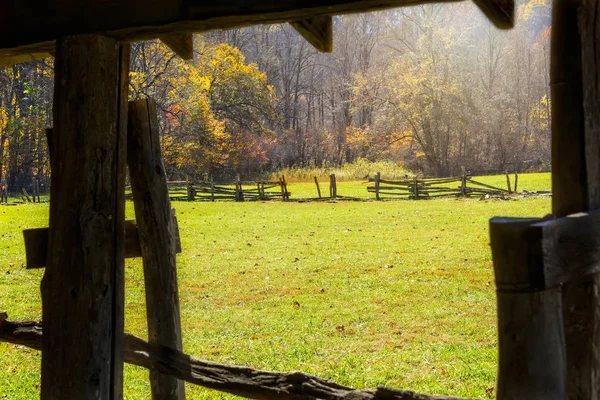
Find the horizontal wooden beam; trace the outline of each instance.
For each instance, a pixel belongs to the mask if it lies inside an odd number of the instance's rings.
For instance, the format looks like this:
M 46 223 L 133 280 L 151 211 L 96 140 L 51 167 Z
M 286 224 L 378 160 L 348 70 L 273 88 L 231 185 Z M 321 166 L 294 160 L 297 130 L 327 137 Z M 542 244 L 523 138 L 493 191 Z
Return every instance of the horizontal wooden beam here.
M 244 26 L 306 20 L 332 15 L 366 12 L 412 5 L 442 2 L 453 2 L 461 0 L 301 0 L 279 1 L 251 0 L 224 0 L 208 3 L 203 0 L 126 0 L 118 1 L 96 0 L 64 0 L 44 3 L 32 0 L 5 0 L 0 15 L 0 63 L 6 64 L 20 60 L 16 56 L 30 54 L 51 53 L 57 37 L 94 33 L 102 33 L 124 41 L 134 41 L 159 38 L 167 34 L 178 33 L 196 33 L 219 29 L 230 29 Z M 513 25 L 513 17 L 509 10 L 514 10 L 514 0 L 477 0 L 477 3 L 496 26 L 504 29 Z
M 574 281 L 593 274 L 600 273 L 600 210 L 587 213 L 580 213 L 557 219 L 491 218 L 490 226 L 491 245 L 495 267 L 497 291 L 502 292 L 530 292 L 543 290 Z M 528 268 L 521 268 L 524 264 Z
M 406 390 L 400 390 L 383 387 L 373 390 L 358 390 L 311 375 L 300 372 L 283 373 L 255 370 L 250 368 L 226 365 L 200 360 L 171 348 L 147 342 L 133 335 L 125 333 L 124 350 L 124 358 L 125 362 L 175 377 L 193 384 L 251 399 L 306 400 L 328 399 L 337 400 L 462 400 L 454 397 L 422 395 Z M 42 338 L 42 324 L 38 322 L 26 322 L 0 321 L 0 341 L 21 345 L 40 350 Z
M 48 240 L 49 228 L 37 228 L 23 231 L 26 254 L 26 268 L 30 269 L 43 268 L 46 266 L 48 247 Z M 139 237 L 138 228 L 135 221 L 126 221 L 125 226 L 125 258 L 133 258 L 142 256 L 141 247 Z M 181 245 L 178 227 L 175 216 L 175 230 L 176 252 L 181 254 Z
M 298 32 L 312 45 L 320 52 L 332 52 L 333 48 L 333 22 L 331 16 L 321 16 L 313 18 L 290 22 L 290 25 Z

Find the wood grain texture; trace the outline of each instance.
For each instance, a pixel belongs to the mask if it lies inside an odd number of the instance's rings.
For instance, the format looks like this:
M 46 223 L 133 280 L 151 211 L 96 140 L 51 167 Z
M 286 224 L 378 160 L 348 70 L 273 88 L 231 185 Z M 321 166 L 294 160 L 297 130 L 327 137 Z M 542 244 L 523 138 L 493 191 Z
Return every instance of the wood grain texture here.
M 498 367 L 497 398 L 504 400 L 564 400 L 566 393 L 566 358 L 562 317 L 561 296 L 560 287 L 548 290 L 529 293 L 497 293 L 497 300 L 499 354 Z
M 160 40 L 166 45 L 175 53 L 180 57 L 185 60 L 189 60 L 193 59 L 194 55 L 193 42 L 193 34 L 189 33 L 171 33 L 169 34 L 161 35 Z
M 149 342 L 182 350 L 182 341 L 176 263 L 176 244 L 174 237 L 176 231 L 171 210 L 165 170 L 162 159 L 156 105 L 154 101 L 148 99 L 129 102 L 129 119 L 127 157 L 140 243 L 142 252 L 146 299 L 146 307 Z M 150 377 L 152 396 L 154 400 L 183 400 L 185 396 L 184 383 L 175 378 L 152 371 Z
M 118 240 L 125 226 L 120 203 L 124 201 L 122 167 L 125 161 L 120 150 L 125 127 L 120 127 L 121 53 L 117 40 L 99 36 L 82 36 L 60 38 L 57 47 L 55 71 L 53 155 L 52 192 L 47 264 L 41 287 L 42 295 L 44 328 L 48 334 L 43 338 L 41 399 L 111 399 L 120 398 L 122 374 L 122 304 L 117 304 L 122 297 L 122 246 Z
M 26 258 L 26 268 L 31 269 L 42 268 L 46 268 L 48 249 L 48 228 L 36 228 L 32 229 L 23 230 Z M 125 221 L 124 252 L 125 258 L 131 258 L 142 257 L 142 253 L 137 223 L 134 220 Z M 174 229 L 173 233 L 176 246 L 176 252 L 181 254 L 181 245 L 177 222 L 175 216 L 173 216 Z
M 209 3 L 202 0 L 172 0 L 168 2 L 161 0 L 90 0 L 83 2 L 76 0 L 65 0 L 43 3 L 31 0 L 5 0 L 0 18 L 0 62 L 11 63 L 11 58 L 25 54 L 52 52 L 54 42 L 59 36 L 96 33 L 104 33 L 120 40 L 134 41 L 158 38 L 168 33 L 196 33 L 219 29 L 229 29 L 251 25 L 305 20 L 321 16 L 366 12 L 404 6 L 442 2 L 452 2 L 461 0 L 294 0 L 277 2 L 261 0 L 225 0 Z M 514 21 L 510 10 L 514 8 L 514 0 L 476 0 L 479 6 L 495 25 L 501 28 L 511 27 Z
M 580 213 L 558 219 L 494 218 L 490 221 L 490 232 L 495 271 L 496 285 L 499 292 L 530 292 L 549 289 L 564 284 L 573 283 L 600 272 L 600 211 L 589 213 Z
M 510 218 L 495 218 L 490 221 L 490 234 L 497 292 L 498 340 L 499 353 L 497 391 L 498 398 L 504 400 L 532 399 L 537 400 L 549 399 L 564 400 L 566 393 L 566 361 L 561 302 L 562 297 L 559 285 L 547 290 L 546 275 L 542 242 L 544 233 L 539 226 L 541 219 Z
M 597 110 L 600 104 L 598 30 L 600 4 L 598 0 L 555 0 L 553 4 L 552 52 L 551 61 L 552 119 L 553 213 L 558 216 L 600 208 L 600 116 Z M 568 399 L 594 399 L 600 397 L 600 291 L 600 278 L 596 275 L 563 286 L 563 303 L 568 365 Z M 574 253 L 566 260 L 567 264 L 576 265 Z
M 320 399 L 337 400 L 462 400 L 455 397 L 425 395 L 411 391 L 380 387 L 375 390 L 358 390 L 311 375 L 300 372 L 281 373 L 257 370 L 245 367 L 226 365 L 200 360 L 168 347 L 149 343 L 135 336 L 125 333 L 124 360 L 128 363 L 152 370 L 171 375 L 190 383 L 252 399 L 267 400 L 316 400 Z M 5 321 L 0 323 L 0 341 L 21 345 L 40 350 L 43 336 L 41 324 L 37 322 L 21 322 Z
M 316 49 L 321 52 L 333 52 L 333 21 L 331 16 L 319 16 L 312 18 L 290 22 L 290 25 L 299 33 Z

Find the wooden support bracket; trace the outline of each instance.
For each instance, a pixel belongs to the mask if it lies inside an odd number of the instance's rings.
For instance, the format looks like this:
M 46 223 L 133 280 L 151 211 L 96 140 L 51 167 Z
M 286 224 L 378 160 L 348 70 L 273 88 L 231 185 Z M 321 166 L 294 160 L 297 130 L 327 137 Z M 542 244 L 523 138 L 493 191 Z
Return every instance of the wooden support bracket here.
M 166 45 L 175 53 L 180 57 L 185 60 L 192 60 L 194 56 L 193 47 L 193 34 L 189 33 L 168 33 L 160 36 L 160 40 Z
M 512 28 L 514 25 L 514 20 L 515 0 L 474 0 L 474 2 L 483 12 L 498 28 L 505 29 Z
M 26 269 L 44 268 L 47 262 L 48 242 L 48 228 L 38 228 L 23 230 L 26 254 Z M 139 237 L 138 228 L 135 221 L 125 221 L 125 258 L 130 258 L 141 257 L 142 255 Z M 177 253 L 181 253 L 181 245 L 178 227 L 176 218 L 173 216 L 174 220 L 176 248 Z
M 579 213 L 556 219 L 494 218 L 490 221 L 490 234 L 496 277 L 496 284 L 499 292 L 532 292 L 544 290 L 577 280 L 600 272 L 600 210 L 587 213 Z
M 319 16 L 313 18 L 290 22 L 290 25 L 297 31 L 313 46 L 320 52 L 332 52 L 333 48 L 333 25 L 331 16 Z

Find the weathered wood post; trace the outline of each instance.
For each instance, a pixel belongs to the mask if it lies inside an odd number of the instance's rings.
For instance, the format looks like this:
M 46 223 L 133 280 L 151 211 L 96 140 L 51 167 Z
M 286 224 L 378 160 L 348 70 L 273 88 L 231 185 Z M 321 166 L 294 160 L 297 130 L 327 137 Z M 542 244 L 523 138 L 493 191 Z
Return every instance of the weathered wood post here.
M 514 183 L 514 193 L 518 193 L 518 174 L 519 173 L 515 172 Z
M 245 201 L 244 200 L 244 196 L 240 176 L 239 174 L 237 175 L 236 176 L 235 187 L 235 191 L 236 201 L 241 202 Z
M 509 194 L 513 193 L 512 192 L 511 186 L 510 177 L 507 171 L 505 171 L 505 173 L 507 184 L 507 189 Z
M 211 177 L 211 184 L 210 182 L 211 188 L 211 202 L 214 202 L 215 200 L 215 192 L 214 181 Z
M 41 284 L 43 321 L 41 399 L 122 399 L 123 330 L 124 192 L 129 48 L 121 45 L 114 39 L 98 35 L 84 35 L 59 38 L 56 43 L 54 104 L 54 133 L 50 153 L 61 157 L 53 157 L 48 255 L 47 267 Z
M 285 176 L 281 176 L 281 180 L 282 192 L 283 200 L 285 201 L 289 200 L 289 194 L 286 181 Z
M 461 196 L 464 197 L 466 196 L 466 187 L 467 179 L 466 168 L 463 166 L 461 166 Z
M 318 180 L 316 176 L 314 176 L 314 182 L 315 182 L 318 194 L 318 197 L 321 198 L 322 198 L 321 192 Z
M 337 186 L 336 177 L 334 173 L 330 174 L 330 197 L 332 198 L 336 198 L 337 196 Z
M 553 0 L 553 11 L 551 74 L 552 114 L 552 211 L 557 217 L 583 211 L 600 209 L 600 101 L 600 53 L 597 46 L 597 29 L 599 22 L 598 1 L 570 0 Z M 568 399 L 600 399 L 600 307 L 600 277 L 595 275 L 563 286 L 563 304 L 568 367 Z
M 127 157 L 140 243 L 142 253 L 145 283 L 147 321 L 149 342 L 166 346 L 182 351 L 182 340 L 176 264 L 176 251 L 174 217 L 171 210 L 165 170 L 162 159 L 156 105 L 152 99 L 129 102 L 129 111 Z M 150 377 L 153 400 L 181 400 L 185 398 L 183 381 L 152 371 Z
M 495 274 L 497 297 L 499 360 L 498 368 L 497 399 L 502 400 L 564 400 L 566 391 L 566 359 L 562 315 L 560 286 L 546 289 L 543 281 L 545 265 L 536 258 L 542 251 L 536 247 L 541 243 L 540 231 L 530 227 L 531 219 L 494 218 L 490 222 L 490 235 Z
M 419 199 L 418 181 L 418 180 L 416 176 L 414 178 L 414 189 L 413 187 L 414 193 L 414 199 L 417 200 Z
M 190 181 L 187 179 L 186 178 L 187 196 L 187 200 L 190 201 L 194 201 L 195 199 L 196 191 L 192 181 Z
M 380 196 L 379 192 L 380 188 L 380 172 L 377 172 L 375 176 L 375 190 L 376 200 L 380 200 Z

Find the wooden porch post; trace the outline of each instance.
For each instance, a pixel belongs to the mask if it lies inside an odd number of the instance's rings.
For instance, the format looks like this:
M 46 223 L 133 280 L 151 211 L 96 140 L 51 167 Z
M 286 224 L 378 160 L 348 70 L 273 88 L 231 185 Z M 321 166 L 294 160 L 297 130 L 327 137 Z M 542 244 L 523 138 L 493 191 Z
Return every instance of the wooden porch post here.
M 51 194 L 48 260 L 41 288 L 43 307 L 42 399 L 122 399 L 123 328 L 124 192 L 124 174 L 127 120 L 127 79 L 129 60 L 129 48 L 120 46 L 116 40 L 98 34 L 58 38 L 56 48 L 54 108 L 54 133 L 52 139 L 53 168 Z
M 597 33 L 598 19 L 597 10 L 600 5 L 599 0 L 554 0 L 553 11 L 551 73 L 552 99 L 552 178 L 553 191 L 552 212 L 559 217 L 582 211 L 600 209 L 600 101 L 599 60 L 600 54 Z M 600 279 L 596 275 L 563 286 L 563 306 L 567 355 L 567 391 L 569 399 L 598 399 L 600 395 Z

